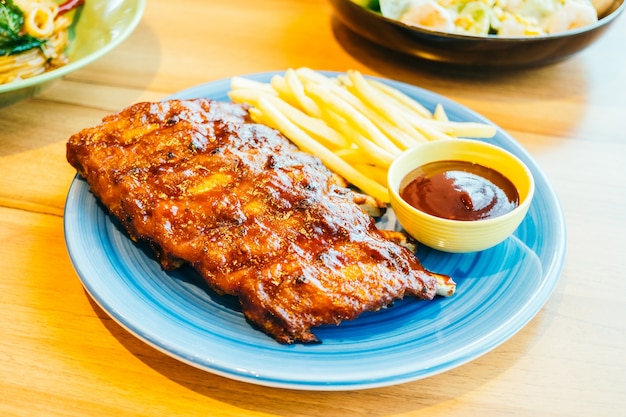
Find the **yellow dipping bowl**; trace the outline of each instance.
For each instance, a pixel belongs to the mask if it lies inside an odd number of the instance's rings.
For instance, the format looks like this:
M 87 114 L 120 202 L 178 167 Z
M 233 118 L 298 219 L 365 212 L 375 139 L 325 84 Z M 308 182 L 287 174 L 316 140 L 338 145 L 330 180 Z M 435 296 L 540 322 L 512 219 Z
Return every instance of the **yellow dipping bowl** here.
M 406 151 L 394 160 L 388 171 L 388 186 L 391 205 L 399 222 L 407 233 L 423 244 L 439 250 L 456 253 L 481 251 L 494 246 L 503 241 L 515 231 L 524 218 L 530 206 L 534 194 L 535 184 L 531 172 L 521 160 L 514 155 L 497 146 L 476 140 L 462 139 L 451 139 L 428 142 Z M 497 171 L 509 179 L 517 189 L 519 196 L 519 204 L 517 208 L 501 216 L 482 220 L 466 221 L 445 219 L 425 213 L 411 206 L 400 197 L 400 189 L 406 176 L 419 167 L 428 163 L 446 160 L 465 161 L 479 164 Z

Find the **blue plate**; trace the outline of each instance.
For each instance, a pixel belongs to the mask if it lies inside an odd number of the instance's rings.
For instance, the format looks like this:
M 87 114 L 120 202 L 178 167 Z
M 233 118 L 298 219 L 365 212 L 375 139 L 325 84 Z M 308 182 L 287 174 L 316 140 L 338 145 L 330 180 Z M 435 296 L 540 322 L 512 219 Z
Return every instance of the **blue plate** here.
M 193 271 L 184 268 L 173 272 L 164 272 L 150 252 L 132 242 L 93 197 L 86 182 L 78 175 L 70 187 L 65 210 L 65 237 L 72 262 L 87 292 L 118 323 L 146 343 L 179 360 L 210 372 L 234 379 L 267 386 L 306 390 L 351 390 L 387 386 L 428 377 L 462 365 L 488 352 L 510 338 L 532 319 L 550 296 L 560 276 L 565 254 L 565 224 L 560 205 L 544 174 L 523 148 L 499 128 L 496 136 L 488 140 L 516 154 L 529 166 L 535 177 L 536 194 L 527 216 L 514 235 L 492 249 L 472 254 L 450 254 L 423 247 L 417 254 L 428 269 L 453 276 L 458 285 L 455 296 L 427 301 L 408 299 L 394 303 L 393 307 L 335 326 L 324 326 L 314 331 L 324 343 L 316 345 L 282 345 L 248 325 L 235 299 L 214 294 Z M 444 106 L 451 120 L 491 123 L 468 109 L 439 95 L 406 84 L 380 79 L 433 109 L 438 102 Z M 207 97 L 227 101 L 231 80 L 223 79 L 180 92 L 169 98 Z M 391 209 L 380 222 L 380 227 L 397 228 Z M 275 72 L 247 76 L 252 79 L 268 81 Z

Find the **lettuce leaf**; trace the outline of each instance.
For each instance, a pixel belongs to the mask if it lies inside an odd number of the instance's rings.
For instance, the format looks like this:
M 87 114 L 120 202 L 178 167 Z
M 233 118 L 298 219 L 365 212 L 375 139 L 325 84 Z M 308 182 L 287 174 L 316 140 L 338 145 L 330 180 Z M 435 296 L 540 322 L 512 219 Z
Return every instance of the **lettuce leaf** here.
M 42 45 L 45 41 L 36 38 L 27 34 L 21 34 L 21 29 L 24 22 L 24 13 L 14 4 L 12 0 L 0 0 L 0 56 L 10 55 L 23 52 Z

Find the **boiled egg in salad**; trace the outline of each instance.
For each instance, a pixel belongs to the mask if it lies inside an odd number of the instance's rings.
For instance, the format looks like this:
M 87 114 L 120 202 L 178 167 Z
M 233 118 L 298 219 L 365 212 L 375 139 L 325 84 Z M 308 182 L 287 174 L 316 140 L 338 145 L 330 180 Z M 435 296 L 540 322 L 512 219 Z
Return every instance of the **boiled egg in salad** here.
M 598 13 L 590 0 L 379 0 L 380 11 L 383 16 L 411 25 L 419 26 L 444 32 L 474 35 L 496 35 L 507 37 L 535 36 L 559 33 L 593 24 L 598 21 Z

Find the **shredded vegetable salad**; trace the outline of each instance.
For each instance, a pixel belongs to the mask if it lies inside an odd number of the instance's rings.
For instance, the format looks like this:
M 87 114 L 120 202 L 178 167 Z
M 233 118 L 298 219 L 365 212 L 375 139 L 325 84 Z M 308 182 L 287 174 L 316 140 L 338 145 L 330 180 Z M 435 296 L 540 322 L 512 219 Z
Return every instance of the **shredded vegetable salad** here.
M 361 6 L 382 14 L 386 17 L 406 24 L 424 27 L 444 32 L 474 35 L 496 35 L 504 37 L 513 37 L 534 36 L 560 33 L 592 24 L 598 21 L 598 12 L 591 0 L 351 0 Z

